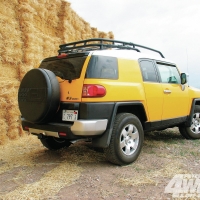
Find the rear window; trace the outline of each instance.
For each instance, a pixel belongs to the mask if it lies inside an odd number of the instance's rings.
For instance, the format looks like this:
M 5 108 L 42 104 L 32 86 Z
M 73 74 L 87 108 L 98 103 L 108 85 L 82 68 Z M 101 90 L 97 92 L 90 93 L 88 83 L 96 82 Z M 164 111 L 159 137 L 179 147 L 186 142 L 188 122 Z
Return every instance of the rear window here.
M 156 70 L 155 72 L 155 67 L 152 61 L 148 60 L 143 60 L 141 61 L 140 62 L 140 67 L 142 72 L 143 80 L 147 82 L 158 82 L 157 77 Z
M 74 57 L 72 58 L 68 58 L 52 60 L 46 60 L 42 62 L 39 68 L 42 68 L 47 69 L 51 71 L 57 76 L 63 79 L 68 80 L 72 80 L 80 78 L 82 68 L 85 61 L 86 57 Z
M 117 58 L 113 57 L 103 56 L 99 56 L 96 55 L 92 56 L 89 62 L 89 63 L 86 74 L 86 78 L 91 78 L 108 79 L 118 79 L 118 67 Z

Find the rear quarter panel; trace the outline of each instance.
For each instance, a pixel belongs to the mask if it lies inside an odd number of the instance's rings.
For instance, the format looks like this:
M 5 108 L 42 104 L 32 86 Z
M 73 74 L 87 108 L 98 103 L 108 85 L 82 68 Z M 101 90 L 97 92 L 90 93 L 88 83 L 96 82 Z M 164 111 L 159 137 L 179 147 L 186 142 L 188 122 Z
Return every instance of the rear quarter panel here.
M 134 60 L 120 59 L 118 59 L 119 75 L 118 80 L 104 79 L 86 79 L 84 80 L 84 84 L 96 84 L 103 85 L 106 89 L 106 94 L 104 97 L 98 98 L 82 98 L 82 102 L 106 102 L 135 101 L 135 100 L 144 102 L 145 100 L 145 96 L 143 88 L 143 82 L 138 62 Z

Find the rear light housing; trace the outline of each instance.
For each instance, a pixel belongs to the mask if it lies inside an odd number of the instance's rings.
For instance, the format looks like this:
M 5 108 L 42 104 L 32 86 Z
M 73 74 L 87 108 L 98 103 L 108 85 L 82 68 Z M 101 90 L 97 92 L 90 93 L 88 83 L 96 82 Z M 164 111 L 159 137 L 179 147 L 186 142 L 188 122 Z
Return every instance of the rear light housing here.
M 106 91 L 105 87 L 101 85 L 91 84 L 84 84 L 83 86 L 82 93 L 82 97 L 102 97 L 106 95 Z

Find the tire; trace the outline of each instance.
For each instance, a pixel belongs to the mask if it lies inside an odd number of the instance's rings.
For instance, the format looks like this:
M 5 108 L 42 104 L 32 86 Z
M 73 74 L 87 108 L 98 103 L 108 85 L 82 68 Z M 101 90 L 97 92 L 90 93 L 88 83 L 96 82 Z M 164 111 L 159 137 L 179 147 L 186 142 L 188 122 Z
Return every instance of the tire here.
M 52 137 L 44 137 L 46 138 L 41 138 L 40 140 L 43 145 L 50 150 L 56 150 L 66 147 L 68 147 L 72 144 L 69 141 L 64 139 Z
M 58 109 L 60 101 L 60 89 L 58 81 L 54 73 L 48 70 L 39 68 L 37 69 L 33 69 L 26 73 L 20 85 L 18 93 L 18 102 L 20 111 L 22 115 L 27 121 L 40 124 L 48 122 L 54 115 Z
M 143 127 L 142 126 L 140 121 L 135 115 L 128 113 L 121 113 L 116 116 L 116 118 L 114 124 L 113 130 L 112 132 L 110 144 L 108 148 L 104 149 L 105 155 L 107 160 L 112 163 L 114 164 L 121 165 L 126 165 L 131 163 L 135 161 L 139 155 L 141 151 L 143 143 L 144 137 Z
M 187 139 L 200 139 L 200 106 L 198 105 L 196 105 L 194 109 L 194 113 L 192 117 L 192 122 L 190 127 L 186 127 L 184 124 L 180 126 L 179 125 L 179 130 L 182 136 L 186 138 Z

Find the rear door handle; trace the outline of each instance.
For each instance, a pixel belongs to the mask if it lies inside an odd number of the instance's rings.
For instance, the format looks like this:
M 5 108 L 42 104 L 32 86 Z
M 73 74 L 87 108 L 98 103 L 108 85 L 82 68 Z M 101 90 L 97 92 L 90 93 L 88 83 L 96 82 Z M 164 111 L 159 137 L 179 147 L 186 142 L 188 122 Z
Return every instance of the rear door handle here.
M 166 94 L 170 94 L 172 92 L 169 90 L 164 90 L 165 95 Z

